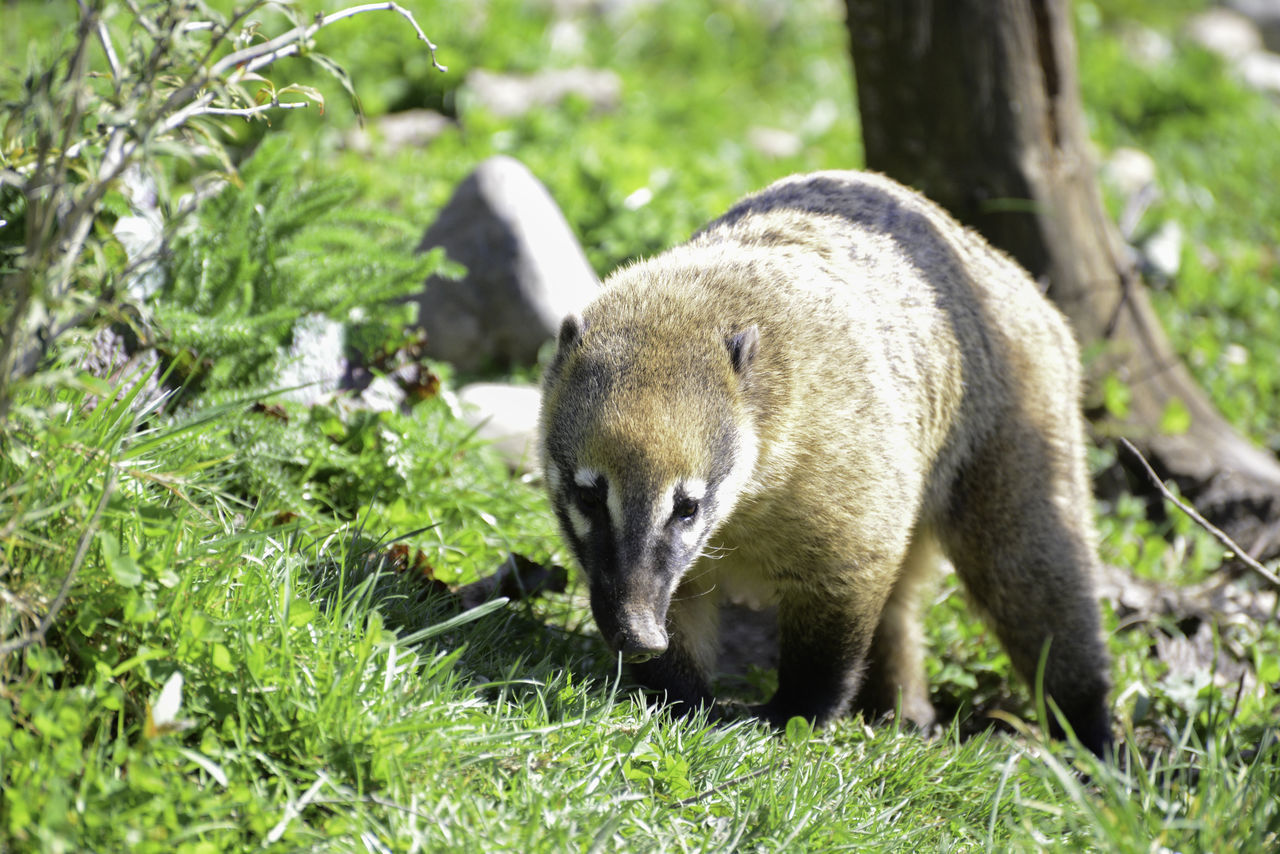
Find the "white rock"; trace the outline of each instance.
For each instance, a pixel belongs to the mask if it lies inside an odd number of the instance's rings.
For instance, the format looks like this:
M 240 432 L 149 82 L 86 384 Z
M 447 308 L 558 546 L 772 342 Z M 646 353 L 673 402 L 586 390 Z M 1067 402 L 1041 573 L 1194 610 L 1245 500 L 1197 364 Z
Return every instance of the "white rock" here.
M 652 189 L 648 187 L 641 187 L 627 196 L 623 201 L 623 206 L 627 209 L 633 211 L 638 210 L 651 202 L 654 196 Z
M 120 179 L 120 189 L 128 200 L 133 213 L 119 218 L 112 231 L 124 250 L 132 268 L 125 281 L 125 288 L 136 301 L 144 302 L 161 289 L 167 280 L 165 270 L 158 262 L 164 243 L 164 222 L 158 199 L 158 189 L 154 178 L 134 163 L 125 169 Z
M 298 320 L 293 328 L 293 341 L 287 352 L 281 354 L 277 383 L 277 387 L 289 389 L 280 396 L 286 399 L 312 406 L 337 389 L 346 369 L 344 350 L 345 333 L 342 324 L 323 315 L 313 313 Z
M 359 394 L 360 401 L 364 408 L 376 412 L 388 412 L 398 410 L 405 398 L 405 393 L 395 381 L 385 376 L 375 376 L 365 388 Z
M 1128 147 L 1120 147 L 1111 152 L 1102 165 L 1101 170 L 1101 178 L 1119 194 L 1127 199 L 1155 181 L 1157 169 L 1155 162 L 1149 155 L 1139 149 Z
M 548 39 L 551 52 L 565 57 L 579 57 L 584 53 L 586 46 L 586 36 L 583 26 L 580 21 L 571 19 L 559 19 L 552 24 Z
M 128 292 L 137 301 L 144 302 L 161 289 L 167 280 L 164 268 L 157 263 L 163 242 L 163 229 L 158 211 L 140 215 L 128 215 L 119 218 L 113 228 L 113 233 L 125 252 L 133 269 L 126 278 L 125 285 Z
M 1175 277 L 1180 270 L 1181 256 L 1184 239 L 1182 227 L 1175 221 L 1167 221 L 1142 244 L 1142 252 L 1150 268 L 1159 275 L 1167 279 Z
M 1236 67 L 1245 84 L 1257 90 L 1280 95 L 1280 55 L 1265 51 L 1256 51 L 1241 58 Z
M 804 146 L 803 140 L 797 135 L 789 131 L 777 128 L 767 127 L 753 127 L 748 130 L 748 141 L 751 146 L 764 155 L 774 158 L 782 158 L 794 156 L 802 151 Z
M 563 316 L 580 310 L 597 293 L 599 282 L 564 217 L 544 186 L 519 161 L 499 155 L 485 161 L 461 183 L 424 236 L 420 250 L 443 246 L 448 256 L 468 269 L 460 281 L 431 276 L 415 300 L 419 306 L 417 325 L 427 333 L 427 353 L 468 371 L 490 366 L 528 365 L 535 363 L 539 348 L 556 334 Z
M 1269 50 L 1280 51 L 1280 0 L 1227 0 L 1226 5 L 1233 10 L 1247 17 L 1260 29 L 1264 42 Z
M 427 109 L 413 109 L 385 115 L 376 122 L 382 136 L 387 151 L 394 151 L 404 147 L 423 147 L 453 125 L 452 120 L 436 111 Z
M 1238 13 L 1224 8 L 1213 8 L 1192 17 L 1186 25 L 1186 33 L 1192 41 L 1230 61 L 1237 59 L 1262 48 L 1263 42 L 1259 29 L 1249 19 Z
M 457 398 L 463 420 L 475 429 L 478 437 L 491 443 L 511 468 L 519 472 L 528 472 L 537 469 L 535 445 L 541 394 L 536 387 L 497 383 L 474 383 L 457 390 Z
M 614 71 L 588 68 L 550 69 L 531 75 L 514 75 L 497 73 L 483 69 L 472 70 L 467 76 L 464 87 L 466 99 L 480 105 L 496 116 L 508 118 L 522 115 L 533 108 L 554 105 L 572 95 L 584 98 L 597 110 L 612 110 L 620 102 L 622 86 L 620 77 Z
M 1174 53 L 1173 45 L 1165 36 L 1147 27 L 1135 25 L 1122 29 L 1121 38 L 1128 54 L 1147 66 L 1159 65 L 1171 59 Z

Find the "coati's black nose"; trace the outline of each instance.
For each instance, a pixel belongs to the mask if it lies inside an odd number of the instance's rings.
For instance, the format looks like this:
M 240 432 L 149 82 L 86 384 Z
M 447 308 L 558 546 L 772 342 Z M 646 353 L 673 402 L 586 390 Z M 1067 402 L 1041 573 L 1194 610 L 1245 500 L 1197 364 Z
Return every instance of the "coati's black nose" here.
M 666 651 L 668 644 L 666 633 L 656 629 L 646 632 L 621 630 L 614 636 L 612 645 L 622 656 L 624 661 L 628 663 L 642 663 L 658 656 Z

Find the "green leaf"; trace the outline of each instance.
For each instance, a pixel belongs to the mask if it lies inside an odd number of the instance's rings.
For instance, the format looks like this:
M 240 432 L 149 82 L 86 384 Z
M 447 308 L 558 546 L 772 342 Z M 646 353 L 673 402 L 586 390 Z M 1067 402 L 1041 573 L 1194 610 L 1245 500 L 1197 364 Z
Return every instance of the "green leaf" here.
M 1128 386 L 1114 374 L 1108 374 L 1103 381 L 1103 396 L 1105 408 L 1110 415 L 1118 419 L 1126 419 L 1130 413 L 1131 392 Z
M 1160 432 L 1170 435 L 1184 435 L 1190 427 L 1191 417 L 1189 410 L 1180 398 L 1174 397 L 1166 405 L 1160 419 Z
M 290 603 L 288 607 L 288 622 L 290 626 L 295 627 L 303 626 L 313 620 L 316 614 L 314 607 L 307 600 L 300 598 L 295 598 Z
M 119 542 L 114 536 L 107 532 L 99 532 L 99 540 L 107 570 L 115 581 L 122 586 L 130 588 L 135 587 L 142 582 L 142 574 L 139 566 L 132 556 L 126 554 L 122 554 Z
M 795 747 L 801 746 L 810 740 L 813 733 L 813 727 L 809 720 L 803 717 L 797 716 L 789 719 L 785 728 L 785 736 L 788 743 Z
M 230 653 L 226 646 L 221 643 L 213 644 L 212 661 L 215 668 L 224 672 L 232 672 L 234 667 Z
M 1257 674 L 1259 681 L 1272 684 L 1280 682 L 1280 659 L 1272 658 L 1260 657 L 1258 664 Z

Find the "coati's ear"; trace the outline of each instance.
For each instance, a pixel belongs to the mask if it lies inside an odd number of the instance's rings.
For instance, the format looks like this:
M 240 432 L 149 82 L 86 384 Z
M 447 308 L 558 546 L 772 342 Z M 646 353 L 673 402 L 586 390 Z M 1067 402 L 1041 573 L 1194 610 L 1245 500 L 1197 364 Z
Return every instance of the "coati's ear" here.
M 740 375 L 744 375 L 755 358 L 759 344 L 759 331 L 758 326 L 753 324 L 748 328 L 730 336 L 726 340 L 726 344 L 734 370 Z
M 562 320 L 558 336 L 557 349 L 562 352 L 566 352 L 572 349 L 578 342 L 585 327 L 583 319 L 576 313 L 570 313 Z
M 576 313 L 571 313 L 564 318 L 561 324 L 557 339 L 557 347 L 551 362 L 550 368 L 558 368 L 569 354 L 579 343 L 586 324 L 581 316 Z

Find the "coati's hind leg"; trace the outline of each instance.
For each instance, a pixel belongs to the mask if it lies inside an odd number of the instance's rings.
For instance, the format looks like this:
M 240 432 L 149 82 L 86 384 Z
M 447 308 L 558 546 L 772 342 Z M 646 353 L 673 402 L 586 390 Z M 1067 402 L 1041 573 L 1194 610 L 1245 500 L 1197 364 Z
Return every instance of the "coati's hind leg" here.
M 892 591 L 882 610 L 867 657 L 867 664 L 862 683 L 854 700 L 852 711 L 860 713 L 870 722 L 892 711 L 924 731 L 930 730 L 936 722 L 936 715 L 929 699 L 928 686 L 924 671 L 924 637 L 919 612 L 919 599 L 922 590 L 935 575 L 941 557 L 931 532 L 917 531 Z
M 940 530 L 943 546 L 970 594 L 987 616 L 1019 673 L 1034 690 L 1043 649 L 1048 645 L 1043 678 L 1044 695 L 1055 703 L 1081 743 L 1102 756 L 1112 743 L 1108 705 L 1109 668 L 1092 581 L 1096 561 L 1090 499 L 1077 440 L 1048 430 L 1006 428 L 1003 435 L 979 451 L 957 475 L 944 530 Z M 1061 738 L 1062 730 L 1051 712 L 1050 733 Z M 1057 429 L 1070 430 L 1069 420 Z

